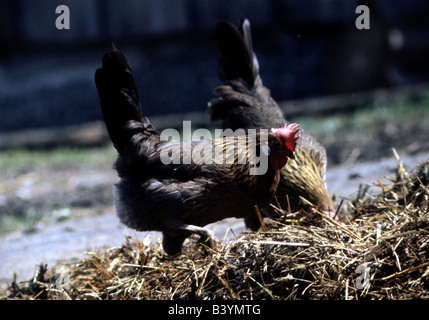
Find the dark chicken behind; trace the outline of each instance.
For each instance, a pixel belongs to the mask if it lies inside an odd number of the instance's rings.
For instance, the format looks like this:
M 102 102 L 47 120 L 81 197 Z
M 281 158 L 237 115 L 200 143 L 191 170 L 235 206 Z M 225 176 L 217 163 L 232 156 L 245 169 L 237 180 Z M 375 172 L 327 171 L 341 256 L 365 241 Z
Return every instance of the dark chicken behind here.
M 114 146 L 118 152 L 118 158 L 114 166 L 118 173 L 120 180 L 114 187 L 115 205 L 120 220 L 126 225 L 139 231 L 155 230 L 163 232 L 163 248 L 169 254 L 175 254 L 180 252 L 185 239 L 194 233 L 199 235 L 201 242 L 212 245 L 211 234 L 202 226 L 230 217 L 244 218 L 253 213 L 255 205 L 262 207 L 270 202 L 276 190 L 280 176 L 279 171 L 293 154 L 297 137 L 298 125 L 294 124 L 275 129 L 271 132 L 259 132 L 254 135 L 256 148 L 248 148 L 249 136 L 244 135 L 233 139 L 222 138 L 213 140 L 191 141 L 182 142 L 174 141 L 163 141 L 148 119 L 142 117 L 140 104 L 133 74 L 125 56 L 117 46 L 113 45 L 113 52 L 104 55 L 102 68 L 96 71 L 95 80 L 101 103 L 101 108 L 107 129 Z M 255 157 L 265 157 L 268 164 L 264 174 L 252 175 L 250 171 L 260 164 L 249 161 Z M 195 159 L 195 155 L 200 155 L 207 151 L 207 155 L 216 156 L 219 151 L 224 155 L 221 161 L 205 163 Z M 181 161 L 165 162 L 165 155 Z
M 219 22 L 216 27 L 216 36 L 220 53 L 218 74 L 222 84 L 213 91 L 218 97 L 209 102 L 208 110 L 212 121 L 221 120 L 223 129 L 233 129 L 269 128 L 280 126 L 286 122 L 278 105 L 271 96 L 269 91 L 262 83 L 259 73 L 259 64 L 252 47 L 250 22 L 246 19 L 237 27 L 227 22 Z M 282 169 L 279 185 L 276 193 L 276 197 L 282 209 L 293 212 L 302 209 L 315 210 L 311 208 L 301 199 L 304 198 L 331 216 L 335 216 L 333 202 L 329 196 L 325 180 L 327 159 L 325 148 L 307 131 L 301 128 L 295 152 L 295 159 Z M 260 226 L 259 220 L 255 216 L 246 218 L 246 225 L 252 229 L 257 230 Z M 264 209 L 266 216 L 271 211 L 269 207 Z M 277 205 L 277 201 L 273 201 L 273 205 Z

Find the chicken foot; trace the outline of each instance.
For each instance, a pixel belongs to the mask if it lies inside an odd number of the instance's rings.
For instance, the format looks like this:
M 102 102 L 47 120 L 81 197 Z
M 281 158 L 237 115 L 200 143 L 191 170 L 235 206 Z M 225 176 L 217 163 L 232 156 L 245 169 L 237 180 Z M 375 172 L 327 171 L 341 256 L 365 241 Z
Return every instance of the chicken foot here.
M 198 226 L 183 224 L 185 225 L 176 226 L 163 232 L 163 247 L 165 251 L 168 255 L 175 255 L 180 253 L 184 240 L 188 238 L 190 234 L 196 234 L 200 236 L 199 240 L 198 242 L 212 248 L 215 246 L 215 237 L 210 231 Z

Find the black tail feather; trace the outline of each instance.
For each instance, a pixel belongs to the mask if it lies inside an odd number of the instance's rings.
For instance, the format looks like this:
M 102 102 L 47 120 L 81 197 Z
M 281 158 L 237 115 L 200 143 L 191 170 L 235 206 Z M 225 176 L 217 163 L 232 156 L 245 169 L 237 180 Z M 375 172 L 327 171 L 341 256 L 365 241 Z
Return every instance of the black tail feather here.
M 218 22 L 216 26 L 216 36 L 220 53 L 220 56 L 218 61 L 219 67 L 218 75 L 221 81 L 228 81 L 236 79 L 243 79 L 252 88 L 258 75 L 259 69 L 258 62 L 253 51 L 251 33 L 250 22 L 246 19 L 244 19 L 238 28 L 229 22 Z
M 219 22 L 216 27 L 216 34 L 220 55 L 218 62 L 218 75 L 223 84 L 214 89 L 214 94 L 219 97 L 213 99 L 209 102 L 207 111 L 212 121 L 222 120 L 222 127 L 234 129 L 242 128 L 246 129 L 253 128 L 265 128 L 280 127 L 286 122 L 278 105 L 272 98 L 269 90 L 263 86 L 259 73 L 259 64 L 252 47 L 252 43 L 250 23 L 246 18 L 237 27 L 228 22 Z
M 102 112 L 109 135 L 115 147 L 119 153 L 123 152 L 126 147 L 135 133 L 140 132 L 151 125 L 147 120 L 143 120 L 137 89 L 133 73 L 125 55 L 119 47 L 113 43 L 113 51 L 104 55 L 102 61 L 104 65 L 95 72 L 95 81 L 100 99 Z

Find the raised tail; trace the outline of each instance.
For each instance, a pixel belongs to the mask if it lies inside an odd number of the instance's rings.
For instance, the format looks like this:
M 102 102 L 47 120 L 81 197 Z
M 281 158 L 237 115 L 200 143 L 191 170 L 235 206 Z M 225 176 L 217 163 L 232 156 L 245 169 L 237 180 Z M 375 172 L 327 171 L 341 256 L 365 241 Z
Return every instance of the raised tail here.
M 119 153 L 123 153 L 129 144 L 134 141 L 133 137 L 137 134 L 143 133 L 145 135 L 158 134 L 147 119 L 143 119 L 133 72 L 129 64 L 125 55 L 117 45 L 112 43 L 113 51 L 104 55 L 102 60 L 103 66 L 95 71 L 95 81 L 100 99 L 102 114 L 110 137 L 114 146 Z
M 238 27 L 228 22 L 218 22 L 216 26 L 216 36 L 220 55 L 218 59 L 218 75 L 223 84 L 214 89 L 214 93 L 219 97 L 210 101 L 208 105 L 208 112 L 212 121 L 222 120 L 222 128 L 229 128 L 234 129 L 264 128 L 279 127 L 283 125 L 285 121 L 281 111 L 277 104 L 271 97 L 270 92 L 267 88 L 263 86 L 259 73 L 259 63 L 253 50 L 250 23 L 247 19 L 243 19 Z
M 220 80 L 227 81 L 237 79 L 243 79 L 249 87 L 253 87 L 256 80 L 259 74 L 259 66 L 258 61 L 253 51 L 252 43 L 250 22 L 246 19 L 241 21 L 239 26 L 237 27 L 228 22 L 218 22 L 216 26 L 216 37 L 218 42 L 218 46 L 220 54 L 218 61 L 219 66 L 218 73 Z

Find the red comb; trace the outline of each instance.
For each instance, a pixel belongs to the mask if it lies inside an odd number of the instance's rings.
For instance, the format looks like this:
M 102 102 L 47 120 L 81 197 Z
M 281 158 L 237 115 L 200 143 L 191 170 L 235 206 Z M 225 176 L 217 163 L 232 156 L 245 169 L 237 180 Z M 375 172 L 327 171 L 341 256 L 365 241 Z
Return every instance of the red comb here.
M 287 126 L 286 122 L 282 128 L 272 128 L 271 131 L 279 137 L 281 137 L 284 141 L 285 145 L 290 151 L 294 151 L 295 150 L 296 140 L 297 142 L 298 138 L 296 135 L 300 128 L 298 123 L 292 123 L 288 125 Z

